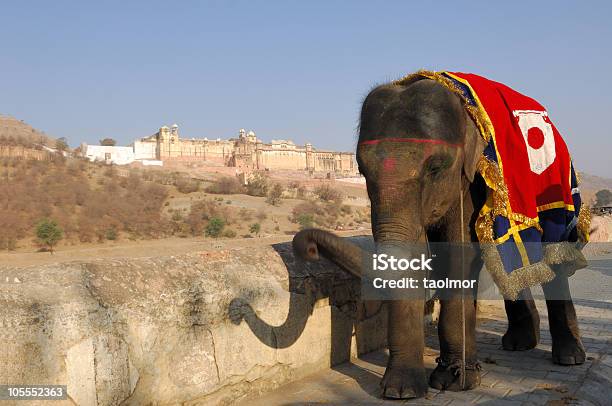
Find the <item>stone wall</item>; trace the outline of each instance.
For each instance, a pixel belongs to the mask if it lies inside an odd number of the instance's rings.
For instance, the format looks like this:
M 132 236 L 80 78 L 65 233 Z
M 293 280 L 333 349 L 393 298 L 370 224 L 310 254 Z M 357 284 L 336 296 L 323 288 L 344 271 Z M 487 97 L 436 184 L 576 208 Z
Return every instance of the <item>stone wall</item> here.
M 182 404 L 195 405 L 226 404 L 253 396 L 355 356 L 382 347 L 385 342 L 386 311 L 379 303 L 359 301 L 359 282 L 326 261 L 305 265 L 294 260 L 289 243 L 257 248 L 201 252 L 171 257 L 105 260 L 66 263 L 26 268 L 0 268 L 0 382 L 28 384 L 67 384 L 71 400 L 53 404 L 103 405 Z M 358 244 L 369 245 L 369 238 L 353 238 Z
M 357 166 L 354 153 L 317 150 L 310 143 L 303 146 L 296 146 L 291 140 L 272 140 L 269 144 L 257 139 L 254 133 L 241 130 L 239 138 L 226 140 L 219 139 L 215 140 L 186 138 L 180 136 L 178 126 L 174 125 L 170 127 L 163 127 L 154 135 L 135 141 L 134 145 L 135 151 L 146 150 L 146 155 L 150 155 L 153 149 L 156 159 L 167 161 L 208 161 L 238 168 L 242 172 L 250 172 L 254 170 L 297 170 L 306 171 L 337 172 L 352 175 L 357 173 Z
M 134 158 L 137 160 L 154 160 L 158 159 L 157 150 L 157 143 L 154 141 L 140 141 L 136 140 L 133 144 L 134 154 Z
M 299 150 L 274 150 L 270 148 L 268 149 L 262 149 L 259 155 L 255 169 L 268 169 L 275 170 L 279 169 L 284 170 L 306 170 L 307 168 L 306 152 Z
M 0 145 L 0 158 L 26 159 L 37 160 L 47 160 L 52 158 L 53 154 L 45 150 L 41 149 L 28 148 L 23 146 L 17 145 L 18 146 L 10 145 Z

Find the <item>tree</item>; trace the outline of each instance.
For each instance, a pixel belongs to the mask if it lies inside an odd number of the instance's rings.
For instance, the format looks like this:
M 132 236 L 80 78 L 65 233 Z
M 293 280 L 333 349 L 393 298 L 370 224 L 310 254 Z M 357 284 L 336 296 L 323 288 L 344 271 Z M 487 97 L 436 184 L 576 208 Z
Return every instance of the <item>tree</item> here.
M 261 229 L 261 227 L 260 223 L 255 223 L 250 226 L 249 231 L 252 234 L 259 236 Z
M 58 151 L 63 152 L 68 150 L 68 144 L 66 138 L 63 137 L 56 140 L 55 147 Z
M 595 204 L 596 207 L 609 206 L 612 202 L 612 193 L 609 189 L 604 189 L 599 191 L 595 194 L 596 201 Z
M 63 231 L 59 226 L 56 221 L 49 219 L 42 219 L 38 224 L 36 228 L 36 235 L 40 244 L 48 249 L 51 254 L 53 253 L 53 248 L 63 237 Z
M 218 238 L 222 233 L 223 229 L 225 225 L 225 221 L 222 218 L 218 217 L 212 217 L 206 227 L 205 232 L 206 235 L 214 238 Z
M 272 205 L 276 206 L 280 204 L 283 191 L 283 187 L 279 183 L 275 183 L 271 190 L 268 193 L 266 200 L 266 202 Z
M 323 184 L 315 188 L 314 193 L 320 200 L 330 202 L 334 202 L 338 204 L 342 203 L 344 197 L 340 191 L 334 188 L 327 184 Z
M 298 216 L 297 221 L 300 225 L 300 229 L 303 229 L 312 228 L 314 224 L 314 218 L 312 214 L 308 214 L 304 213 Z
M 253 175 L 249 181 L 246 187 L 248 195 L 262 197 L 266 196 L 268 194 L 269 184 L 269 179 L 264 173 L 258 172 Z
M 112 228 L 108 228 L 105 232 L 105 236 L 107 240 L 109 240 L 113 241 L 117 239 L 118 235 L 117 231 L 116 229 L 111 227 Z
M 101 146 L 114 146 L 116 145 L 116 141 L 114 139 L 110 138 L 105 138 L 99 141 L 99 142 Z
M 299 199 L 304 199 L 306 196 L 307 191 L 305 186 L 300 184 L 299 184 L 296 189 L 296 198 Z

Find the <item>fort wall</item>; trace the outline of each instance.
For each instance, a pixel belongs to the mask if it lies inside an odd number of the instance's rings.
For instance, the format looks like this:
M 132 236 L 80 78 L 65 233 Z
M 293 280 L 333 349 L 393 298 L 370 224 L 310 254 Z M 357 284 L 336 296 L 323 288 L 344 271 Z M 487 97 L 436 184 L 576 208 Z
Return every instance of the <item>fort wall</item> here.
M 53 154 L 47 150 L 41 149 L 28 148 L 23 146 L 17 145 L 18 146 L 10 145 L 0 145 L 0 158 L 26 159 L 33 160 L 46 160 L 52 158 Z
M 136 159 L 155 159 L 165 161 L 204 161 L 237 168 L 241 172 L 247 172 L 255 170 L 295 170 L 337 172 L 349 175 L 357 174 L 357 167 L 354 154 L 349 152 L 340 152 L 317 150 L 310 143 L 299 147 L 289 140 L 273 140 L 269 143 L 264 143 L 255 136 L 254 132 L 248 132 L 240 130 L 238 138 L 226 140 L 216 140 L 188 138 L 180 138 L 177 124 L 170 127 L 163 126 L 154 135 L 135 141 L 134 146 Z

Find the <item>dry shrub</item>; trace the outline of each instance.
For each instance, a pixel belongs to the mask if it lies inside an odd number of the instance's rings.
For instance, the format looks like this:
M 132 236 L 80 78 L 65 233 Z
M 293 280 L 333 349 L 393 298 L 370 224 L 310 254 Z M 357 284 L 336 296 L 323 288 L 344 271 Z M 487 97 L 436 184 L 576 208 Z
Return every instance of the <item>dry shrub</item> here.
M 256 214 L 256 217 L 260 222 L 268 218 L 266 211 L 262 209 L 259 209 Z
M 232 177 L 226 176 L 218 180 L 211 185 L 206 188 L 206 192 L 210 193 L 219 194 L 235 194 L 244 193 L 244 187 L 236 177 Z
M 271 189 L 269 191 L 266 198 L 266 202 L 269 204 L 276 206 L 280 205 L 282 196 L 284 189 L 281 184 L 277 183 L 275 183 Z
M 186 194 L 196 192 L 199 190 L 199 181 L 185 177 L 181 177 L 176 180 L 175 186 L 180 193 Z
M 300 218 L 304 215 L 311 215 L 313 218 L 324 215 L 324 210 L 322 206 L 321 206 L 315 202 L 311 201 L 307 201 L 299 204 L 294 207 L 291 215 L 289 219 L 294 223 L 298 223 Z
M 351 206 L 347 205 L 342 205 L 340 208 L 341 211 L 343 215 L 348 215 L 352 214 L 352 210 Z
M 245 208 L 241 208 L 238 213 L 238 217 L 239 217 L 241 221 L 246 222 L 252 220 L 254 211 Z
M 304 185 L 297 181 L 294 181 L 289 184 L 288 189 L 292 190 L 296 199 L 305 199 L 307 194 L 307 189 Z
M 371 215 L 370 208 L 360 208 L 355 210 L 354 218 L 357 223 L 367 223 L 371 221 Z
M 334 202 L 338 204 L 342 203 L 344 196 L 339 190 L 334 188 L 328 184 L 324 184 L 316 187 L 313 192 L 321 200 L 327 202 Z
M 296 190 L 296 198 L 299 199 L 305 199 L 307 194 L 307 190 L 305 186 L 304 185 L 300 185 Z
M 247 194 L 253 196 L 263 197 L 267 196 L 270 187 L 270 183 L 269 178 L 266 173 L 260 172 L 256 172 L 250 178 L 246 187 Z
M 237 235 L 236 231 L 232 229 L 226 229 L 223 233 L 223 237 L 228 238 L 235 238 Z
M 0 161 L 4 181 L 0 183 L 0 196 L 4 196 L 4 204 L 0 212 L 0 226 L 6 230 L 5 237 L 0 243 L 0 247 L 7 249 L 19 240 L 34 236 L 34 226 L 39 218 L 54 218 L 64 231 L 67 242 L 91 242 L 104 237 L 106 230 L 113 228 L 119 236 L 123 231 L 146 237 L 156 237 L 165 235 L 165 226 L 161 211 L 167 192 L 165 187 L 144 181 L 137 175 L 118 177 L 114 169 L 82 161 L 64 160 L 11 162 L 5 159 Z M 99 186 L 91 183 L 87 172 L 101 174 Z
M 190 228 L 192 235 L 202 235 L 211 219 L 218 218 L 223 220 L 224 225 L 230 225 L 235 223 L 238 216 L 235 208 L 220 204 L 211 198 L 194 203 L 191 207 L 190 211 L 185 220 L 185 222 Z
M 289 219 L 292 222 L 300 224 L 302 228 L 309 227 L 316 225 L 321 227 L 333 229 L 341 225 L 339 218 L 342 212 L 341 206 L 333 202 L 325 203 L 314 201 L 306 201 L 295 206 Z

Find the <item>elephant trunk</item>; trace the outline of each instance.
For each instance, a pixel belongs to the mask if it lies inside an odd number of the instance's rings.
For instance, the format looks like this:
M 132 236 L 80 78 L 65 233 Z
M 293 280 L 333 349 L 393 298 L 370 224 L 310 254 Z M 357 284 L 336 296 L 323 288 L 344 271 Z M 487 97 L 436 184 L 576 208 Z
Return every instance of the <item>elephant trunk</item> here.
M 319 259 L 321 255 L 330 260 L 351 274 L 359 278 L 363 276 L 364 272 L 363 268 L 364 252 L 360 247 L 330 232 L 318 229 L 307 229 L 301 231 L 296 234 L 293 240 L 293 248 L 297 257 L 309 261 L 315 261 Z

